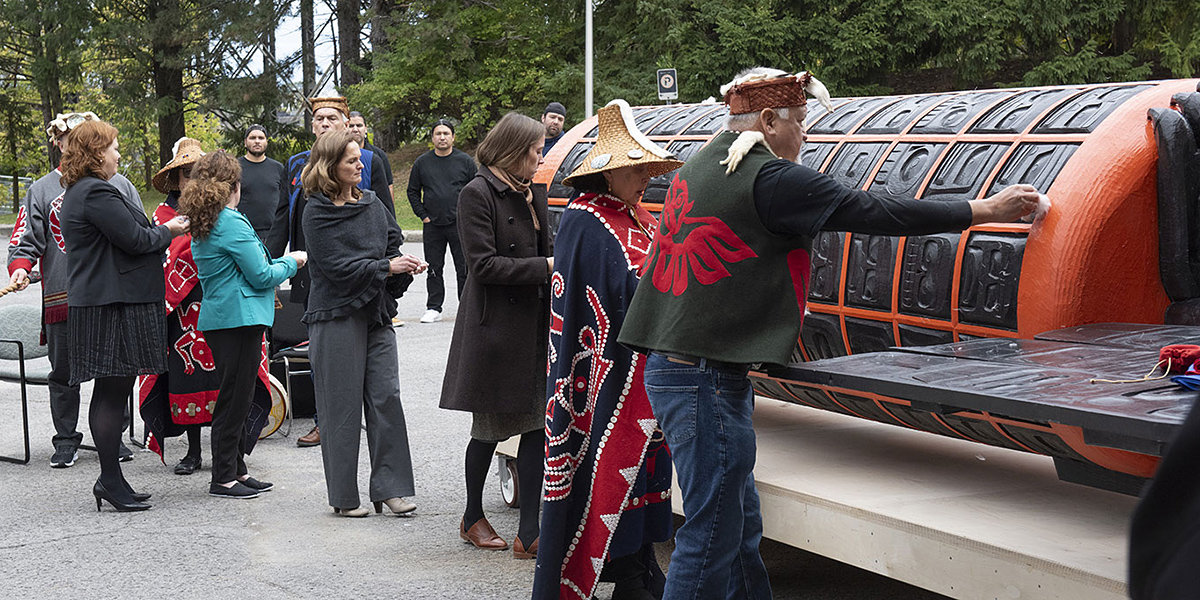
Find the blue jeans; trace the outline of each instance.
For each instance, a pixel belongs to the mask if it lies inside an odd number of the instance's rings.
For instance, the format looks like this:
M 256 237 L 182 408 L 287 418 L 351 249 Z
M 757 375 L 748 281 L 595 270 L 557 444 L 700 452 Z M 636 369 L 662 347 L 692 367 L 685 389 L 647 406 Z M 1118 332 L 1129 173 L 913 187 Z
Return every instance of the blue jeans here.
M 760 506 L 752 475 L 757 452 L 752 420 L 754 395 L 745 369 L 713 367 L 703 360 L 696 366 L 677 363 L 660 354 L 652 353 L 646 361 L 645 384 L 651 406 L 669 445 L 679 483 L 686 521 L 676 532 L 676 546 L 671 559 L 663 600 L 702 599 L 770 599 L 771 591 L 766 570 L 758 550 L 763 533 Z

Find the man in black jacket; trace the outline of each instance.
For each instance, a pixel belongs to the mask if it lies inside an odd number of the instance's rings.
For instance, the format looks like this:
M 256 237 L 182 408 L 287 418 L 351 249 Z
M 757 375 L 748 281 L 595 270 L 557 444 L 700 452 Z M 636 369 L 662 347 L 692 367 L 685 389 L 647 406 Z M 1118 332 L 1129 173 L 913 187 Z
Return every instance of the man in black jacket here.
M 384 169 L 388 186 L 389 192 L 394 198 L 394 178 L 388 157 L 383 150 L 370 143 L 367 139 L 367 129 L 363 115 L 358 111 L 350 111 L 347 123 L 347 129 L 352 135 L 361 148 L 369 151 L 381 159 Z
M 473 159 L 466 153 L 454 148 L 454 126 L 449 120 L 441 119 L 434 124 L 431 135 L 434 149 L 418 157 L 414 163 L 407 188 L 408 198 L 414 212 L 423 222 L 423 239 L 425 258 L 429 264 L 427 282 L 428 297 L 427 310 L 421 319 L 422 324 L 440 321 L 445 292 L 443 272 L 447 244 L 454 262 L 457 278 L 457 290 L 460 297 L 465 284 L 467 269 L 456 223 L 458 197 L 462 189 L 475 175 L 477 170 Z

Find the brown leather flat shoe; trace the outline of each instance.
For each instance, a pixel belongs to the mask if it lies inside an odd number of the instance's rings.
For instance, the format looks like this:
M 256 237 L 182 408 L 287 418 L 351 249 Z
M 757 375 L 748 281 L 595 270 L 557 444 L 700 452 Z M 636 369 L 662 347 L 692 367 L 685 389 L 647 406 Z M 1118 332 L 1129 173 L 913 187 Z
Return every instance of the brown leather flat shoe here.
M 539 538 L 536 537 L 528 549 L 524 548 L 519 536 L 514 538 L 513 547 L 513 557 L 516 559 L 535 559 L 537 555 L 538 543 Z
M 469 530 L 465 527 L 465 520 L 460 523 L 460 537 L 465 541 L 470 543 L 479 548 L 489 550 L 503 550 L 508 548 L 508 544 L 494 530 L 486 518 L 481 518 L 473 524 Z
M 297 438 L 297 447 L 310 447 L 319 446 L 321 442 L 319 426 L 314 426 L 309 433 Z

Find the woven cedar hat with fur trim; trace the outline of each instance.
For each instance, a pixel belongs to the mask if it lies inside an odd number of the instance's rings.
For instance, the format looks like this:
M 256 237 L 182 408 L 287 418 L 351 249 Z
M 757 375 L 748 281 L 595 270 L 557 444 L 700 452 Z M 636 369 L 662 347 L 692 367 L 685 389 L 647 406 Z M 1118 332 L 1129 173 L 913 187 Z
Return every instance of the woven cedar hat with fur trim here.
M 806 92 L 810 93 L 829 111 L 833 110 L 826 87 L 809 72 L 802 72 L 798 74 L 764 75 L 753 75 L 737 80 L 723 87 L 722 91 L 724 102 L 728 105 L 730 114 L 735 115 L 753 113 L 769 108 L 775 109 L 807 105 Z
M 59 113 L 54 120 L 49 123 L 46 129 L 46 132 L 51 142 L 85 121 L 100 120 L 93 112 L 73 112 L 71 113 Z
M 333 108 L 341 112 L 344 118 L 348 118 L 350 111 L 346 97 L 319 97 L 309 99 L 310 105 L 313 113 L 322 108 Z
M 152 179 L 152 186 L 160 192 L 167 193 L 178 189 L 178 180 L 169 176 L 174 169 L 197 162 L 205 153 L 201 150 L 199 141 L 188 137 L 181 137 L 173 146 L 173 159 L 161 168 Z
M 575 178 L 628 166 L 648 165 L 651 178 L 670 172 L 681 167 L 684 163 L 645 136 L 636 126 L 630 106 L 623 99 L 615 99 L 597 112 L 599 130 L 597 142 L 577 168 L 563 181 L 563 185 L 572 186 Z

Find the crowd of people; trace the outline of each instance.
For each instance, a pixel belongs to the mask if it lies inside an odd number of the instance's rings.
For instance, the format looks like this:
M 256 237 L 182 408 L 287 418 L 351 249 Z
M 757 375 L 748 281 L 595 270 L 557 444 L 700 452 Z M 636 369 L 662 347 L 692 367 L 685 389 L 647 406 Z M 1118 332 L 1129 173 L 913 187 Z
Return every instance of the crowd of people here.
M 266 130 L 255 124 L 246 131 L 244 157 L 203 150 L 199 141 L 183 138 L 152 184 L 168 197 L 151 222 L 129 182 L 117 175 L 118 131 L 89 113 L 62 115 L 47 131 L 63 152 L 62 166 L 33 185 L 9 249 L 10 281 L 24 287 L 35 262 L 41 262 L 55 429 L 53 467 L 73 465 L 82 435 L 75 431 L 81 381 L 95 381 L 88 419 L 102 469 L 92 492 L 121 512 L 150 509 L 149 494 L 138 493 L 120 473 L 123 401 L 141 376 L 141 412 L 155 440 L 187 434 L 190 450 L 174 469 L 184 475 L 201 467 L 200 426 L 211 423 L 212 496 L 250 499 L 274 487 L 250 475 L 245 459 L 261 430 L 266 377 L 263 356 L 275 314 L 276 287 L 291 279 L 285 301 L 304 305 L 318 421 L 300 443 L 321 447 L 329 507 L 340 517 L 366 517 L 357 482 L 361 425 L 365 419 L 370 468 L 368 496 L 377 512 L 411 515 L 416 491 L 398 375 L 396 300 L 426 271 L 428 297 L 422 323 L 442 319 L 445 252 L 454 259 L 459 302 L 439 406 L 473 414 L 464 460 L 465 500 L 458 536 L 474 546 L 537 561 L 532 597 L 591 599 L 600 581 L 615 582 L 614 599 L 771 598 L 768 576 L 758 551 L 763 527 L 754 482 L 753 393 L 746 373 L 756 364 L 787 362 L 803 322 L 812 239 L 823 230 L 911 236 L 1014 220 L 1034 210 L 1039 196 L 1031 186 L 1012 186 L 985 200 L 923 202 L 851 189 L 797 162 L 805 136 L 808 95 L 828 105 L 828 92 L 812 75 L 757 68 L 742 73 L 721 90 L 730 113 L 723 131 L 685 165 L 638 130 L 629 104 L 617 99 L 598 111 L 598 140 L 564 183 L 577 191 L 551 232 L 545 186 L 532 182 L 545 156 L 563 136 L 566 109 L 553 101 L 538 120 L 513 112 L 498 120 L 471 156 L 454 148 L 455 124 L 443 118 L 429 128 L 432 149 L 415 160 L 406 192 L 423 227 L 426 262 L 402 252 L 386 155 L 366 142 L 364 120 L 341 98 L 312 98 L 314 146 L 282 163 L 265 158 Z M 483 486 L 498 442 L 516 437 L 520 522 L 511 543 L 491 526 L 483 510 Z M 659 221 L 639 203 L 651 178 L 675 173 Z M 677 476 L 686 522 L 673 533 L 671 482 Z M 653 544 L 676 539 L 668 575 L 657 563 Z

